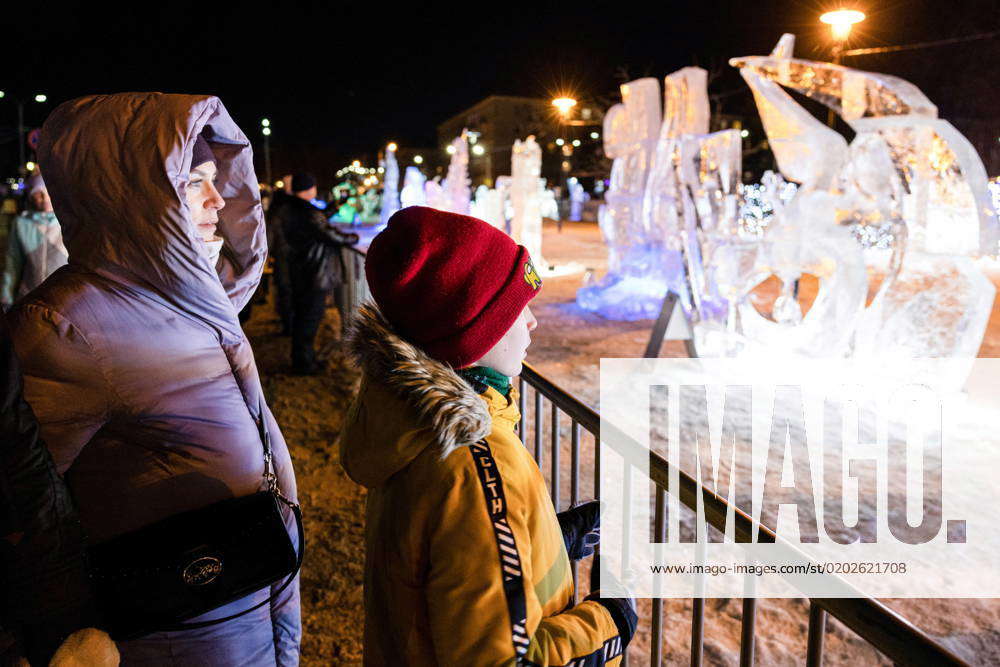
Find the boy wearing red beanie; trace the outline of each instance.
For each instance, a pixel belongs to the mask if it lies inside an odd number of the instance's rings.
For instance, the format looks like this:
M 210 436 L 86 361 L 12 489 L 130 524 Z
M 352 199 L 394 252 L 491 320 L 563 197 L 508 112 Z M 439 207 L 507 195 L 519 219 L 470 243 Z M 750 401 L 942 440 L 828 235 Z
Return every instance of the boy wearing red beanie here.
M 341 461 L 350 478 L 370 489 L 367 502 L 365 589 L 365 665 L 617 664 L 634 631 L 636 618 L 630 601 L 592 597 L 574 606 L 572 574 L 567 549 L 576 559 L 590 553 L 597 518 L 592 505 L 556 515 L 540 471 L 514 430 L 520 417 L 510 377 L 518 374 L 536 322 L 527 305 L 542 285 L 526 250 L 489 224 L 471 217 L 411 206 L 396 213 L 369 249 L 365 269 L 375 304 L 363 305 L 352 330 L 352 351 L 363 372 L 362 384 L 341 436 Z

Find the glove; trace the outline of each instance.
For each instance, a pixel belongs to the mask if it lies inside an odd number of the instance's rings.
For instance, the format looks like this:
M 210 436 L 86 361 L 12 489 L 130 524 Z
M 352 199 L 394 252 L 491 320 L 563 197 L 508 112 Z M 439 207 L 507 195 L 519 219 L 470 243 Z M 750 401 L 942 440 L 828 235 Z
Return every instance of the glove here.
M 594 555 L 594 547 L 600 542 L 600 502 L 595 500 L 580 504 L 556 515 L 562 532 L 567 553 L 570 559 L 575 561 Z
M 591 573 L 591 593 L 584 599 L 597 602 L 606 608 L 615 624 L 624 649 L 630 642 L 636 631 L 638 619 L 634 598 L 628 597 L 614 598 L 602 597 L 600 591 L 597 587 L 598 583 L 598 574 L 600 567 L 599 559 L 595 558 Z M 606 579 L 612 579 L 615 585 L 608 587 L 617 590 L 625 589 L 609 572 L 604 572 L 602 576 Z

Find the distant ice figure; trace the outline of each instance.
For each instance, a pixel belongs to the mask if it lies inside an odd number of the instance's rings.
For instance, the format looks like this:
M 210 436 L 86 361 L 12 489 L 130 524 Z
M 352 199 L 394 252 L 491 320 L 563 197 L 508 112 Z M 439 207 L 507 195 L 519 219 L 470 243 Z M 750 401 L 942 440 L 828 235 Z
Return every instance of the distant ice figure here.
M 546 179 L 539 179 L 540 214 L 542 218 L 546 218 L 552 220 L 559 220 L 560 217 L 559 206 L 555 190 L 546 187 Z
M 400 195 L 401 207 L 418 206 L 423 206 L 427 205 L 427 198 L 424 189 L 424 184 L 425 178 L 417 166 L 407 166 L 405 173 L 403 186 Z
M 450 203 L 442 186 L 436 179 L 426 181 L 424 189 L 427 206 L 441 210 L 449 210 Z
M 583 186 L 576 177 L 571 177 L 568 181 L 570 205 L 569 220 L 574 222 L 582 220 L 583 209 L 585 204 L 590 198 Z
M 390 217 L 400 208 L 399 185 L 399 171 L 395 144 L 390 144 L 386 149 L 384 163 L 384 184 L 381 203 L 380 224 L 386 225 Z
M 504 224 L 501 228 L 513 237 L 511 229 L 511 225 L 513 217 L 513 206 L 511 197 L 512 181 L 511 176 L 503 175 L 496 178 L 496 187 L 501 205 Z
M 463 130 L 461 136 L 455 138 L 450 145 L 453 149 L 447 175 L 442 184 L 445 196 L 445 210 L 464 215 L 469 215 L 471 198 L 469 172 L 468 174 L 469 152 L 467 137 L 467 131 Z
M 494 189 L 490 188 L 484 184 L 477 187 L 475 198 L 472 204 L 472 208 L 471 215 L 487 222 L 501 230 L 506 231 L 506 221 L 503 215 L 503 203 L 501 199 L 501 193 Z
M 542 233 L 541 188 L 539 184 L 544 182 L 541 178 L 541 149 L 532 135 L 523 141 L 515 140 L 512 150 L 511 167 L 511 200 L 513 211 L 511 222 L 511 235 L 513 239 L 527 248 L 537 269 L 543 270 L 549 266 L 542 255 Z

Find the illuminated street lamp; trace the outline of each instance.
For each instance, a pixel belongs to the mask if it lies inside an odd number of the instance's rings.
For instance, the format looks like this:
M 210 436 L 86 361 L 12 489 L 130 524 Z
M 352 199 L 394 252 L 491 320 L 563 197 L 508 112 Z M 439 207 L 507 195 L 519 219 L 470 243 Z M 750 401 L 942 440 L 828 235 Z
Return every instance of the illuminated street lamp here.
M 394 142 L 390 142 L 387 146 L 387 150 L 393 152 L 397 151 L 398 145 Z
M 424 158 L 420 155 L 415 155 L 413 159 L 413 162 L 418 165 L 422 164 L 424 160 Z
M 485 149 L 482 144 L 476 143 L 472 148 L 472 153 L 477 156 L 481 156 L 485 153 Z
M 840 64 L 844 44 L 850 35 L 853 25 L 864 20 L 866 16 L 863 12 L 849 9 L 841 9 L 825 13 L 820 16 L 820 21 L 831 26 L 831 35 L 834 42 L 832 50 L 832 59 L 834 64 Z M 828 126 L 834 127 L 835 121 L 834 112 L 831 108 L 828 112 Z
M 552 100 L 552 104 L 559 112 L 561 116 L 568 117 L 571 109 L 577 105 L 577 100 L 570 97 L 559 97 Z
M 862 21 L 867 17 L 862 11 L 846 9 L 837 10 L 825 13 L 820 17 L 820 21 L 831 26 L 832 39 L 841 44 L 849 38 L 853 25 Z

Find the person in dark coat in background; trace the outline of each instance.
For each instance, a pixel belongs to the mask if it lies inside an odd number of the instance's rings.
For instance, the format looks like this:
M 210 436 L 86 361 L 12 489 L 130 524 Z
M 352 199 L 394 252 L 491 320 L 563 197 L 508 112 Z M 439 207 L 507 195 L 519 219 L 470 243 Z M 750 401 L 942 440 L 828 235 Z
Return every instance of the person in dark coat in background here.
M 39 424 L 23 396 L 23 381 L 5 319 L 0 315 L 0 601 L 0 664 L 7 664 L 24 655 L 34 665 L 48 665 L 59 648 L 55 665 L 76 659 L 78 664 L 117 665 L 119 656 L 114 643 L 107 634 L 94 628 L 99 622 L 85 566 L 85 542 L 82 528 L 68 491 L 39 435 Z
M 294 372 L 302 374 L 314 374 L 320 371 L 314 348 L 314 340 L 323 317 L 328 294 L 344 282 L 344 268 L 340 253 L 341 247 L 359 242 L 357 234 L 344 234 L 329 224 L 323 212 L 311 203 L 317 192 L 315 177 L 300 172 L 292 177 L 293 198 L 286 203 L 281 213 L 283 237 L 287 245 L 287 256 L 292 292 L 293 311 L 292 326 L 292 363 Z
M 281 324 L 281 335 L 291 335 L 292 323 L 292 298 L 287 256 L 287 248 L 282 229 L 283 220 L 282 215 L 288 202 L 294 199 L 292 192 L 292 175 L 286 175 L 281 182 L 283 187 L 274 190 L 270 204 L 267 209 L 266 216 L 268 251 L 269 256 L 272 260 L 272 280 L 275 290 L 275 308 Z

